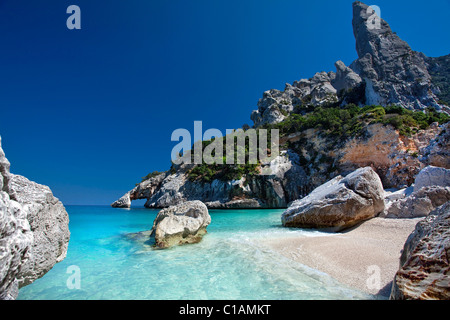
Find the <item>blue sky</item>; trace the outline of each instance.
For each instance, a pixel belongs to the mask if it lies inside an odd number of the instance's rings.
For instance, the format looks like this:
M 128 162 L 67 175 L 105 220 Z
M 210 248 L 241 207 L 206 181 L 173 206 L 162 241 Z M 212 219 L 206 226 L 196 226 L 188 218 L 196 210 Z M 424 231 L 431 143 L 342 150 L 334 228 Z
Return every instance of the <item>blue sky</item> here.
M 141 177 L 154 170 L 164 171 L 170 167 L 170 152 L 176 143 L 170 141 L 172 132 L 179 128 L 193 129 L 194 120 L 203 121 L 203 129 L 216 128 L 222 131 L 251 123 L 250 116 L 263 92 L 272 88 L 283 90 L 285 83 L 309 77 L 320 71 L 334 71 L 334 61 L 341 60 L 348 64 L 357 58 L 351 23 L 352 13 L 351 0 L 332 1 L 268 0 L 178 0 L 166 1 L 108 0 L 42 0 L 38 1 L 0 0 L 0 132 L 3 148 L 12 165 L 11 171 L 48 186 L 66 204 L 109 204 L 133 187 Z M 367 4 L 380 6 L 382 18 L 388 21 L 393 29 L 416 50 L 431 56 L 450 54 L 448 13 L 450 9 L 449 0 L 400 1 L 375 1 Z M 82 30 L 68 30 L 66 26 L 66 8 L 73 3 L 81 7 Z

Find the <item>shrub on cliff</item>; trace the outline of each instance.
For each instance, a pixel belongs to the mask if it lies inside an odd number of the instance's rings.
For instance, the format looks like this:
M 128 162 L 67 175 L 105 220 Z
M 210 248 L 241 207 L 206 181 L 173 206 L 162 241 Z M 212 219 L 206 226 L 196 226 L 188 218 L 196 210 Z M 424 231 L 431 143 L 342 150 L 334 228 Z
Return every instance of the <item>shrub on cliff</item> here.
M 361 108 L 353 104 L 349 104 L 341 107 L 328 107 L 330 108 L 318 107 L 304 115 L 293 113 L 284 121 L 269 127 L 274 127 L 280 130 L 281 135 L 287 135 L 313 128 L 319 129 L 322 134 L 331 137 L 339 137 L 344 139 L 358 135 L 367 124 L 376 123 L 382 123 L 386 125 L 391 125 L 403 135 L 409 135 L 420 130 L 425 130 L 434 122 L 441 124 L 448 122 L 450 119 L 448 115 L 438 112 L 432 108 L 427 109 L 425 112 L 408 110 L 400 106 L 390 106 L 386 107 L 378 106 L 366 106 Z

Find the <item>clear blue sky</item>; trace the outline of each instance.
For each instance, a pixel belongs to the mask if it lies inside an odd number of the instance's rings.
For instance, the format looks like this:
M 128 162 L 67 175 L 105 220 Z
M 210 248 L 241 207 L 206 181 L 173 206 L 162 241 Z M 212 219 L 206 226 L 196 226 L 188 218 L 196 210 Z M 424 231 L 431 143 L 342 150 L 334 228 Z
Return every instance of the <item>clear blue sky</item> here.
M 263 92 L 272 88 L 284 90 L 284 83 L 310 77 L 318 71 L 334 71 L 334 62 L 340 59 L 349 65 L 356 57 L 351 21 L 352 15 L 352 0 L 328 1 L 272 0 L 126 0 L 44 0 L 36 1 L 0 0 L 0 133 L 5 151 L 12 165 L 12 172 L 23 175 L 36 182 L 48 185 L 65 204 L 109 204 L 133 187 L 141 177 L 154 170 L 167 170 L 170 165 L 170 151 L 176 143 L 170 141 L 172 131 L 178 128 L 193 130 L 193 121 L 202 120 L 204 128 L 228 129 L 241 127 L 245 123 L 252 124 L 250 116 Z M 380 6 L 382 15 L 396 32 L 416 50 L 431 56 L 450 54 L 448 13 L 450 9 L 450 0 L 414 1 L 400 1 L 374 1 L 367 4 Z M 82 13 L 82 30 L 67 30 L 66 25 L 66 8 L 72 4 L 80 5 Z

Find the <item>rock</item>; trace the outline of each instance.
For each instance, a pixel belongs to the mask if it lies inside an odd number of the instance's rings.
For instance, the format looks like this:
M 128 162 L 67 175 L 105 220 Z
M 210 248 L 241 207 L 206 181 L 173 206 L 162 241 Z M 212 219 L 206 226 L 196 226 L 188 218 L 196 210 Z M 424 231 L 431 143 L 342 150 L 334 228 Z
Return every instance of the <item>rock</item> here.
M 187 202 L 161 210 L 158 214 L 154 222 L 151 234 L 155 237 L 155 243 L 158 248 L 167 248 L 176 245 L 181 245 L 191 243 L 198 243 L 206 232 L 206 228 L 212 222 L 206 205 L 199 201 L 190 201 L 192 202 Z
M 422 161 L 428 165 L 450 169 L 450 123 L 442 125 L 442 131 L 435 137 L 431 138 L 431 142 L 422 150 L 423 156 Z
M 340 231 L 353 226 L 360 222 L 377 216 L 384 208 L 384 190 L 380 179 L 376 173 L 372 168 L 368 167 L 359 169 L 345 177 L 339 176 L 319 187 L 306 197 L 300 200 L 293 202 L 289 208 L 282 214 L 282 224 L 286 227 L 309 228 L 324 228 L 336 231 Z
M 130 208 L 131 204 L 130 194 L 129 192 L 127 193 L 110 205 L 114 208 Z
M 10 188 L 10 182 L 11 178 L 10 169 L 10 163 L 6 158 L 1 146 L 1 138 L 0 141 L 0 300 L 12 300 L 16 298 L 18 294 L 19 282 L 17 279 L 22 271 L 23 266 L 31 256 L 31 249 L 34 239 L 33 234 L 30 229 L 30 225 L 27 219 L 27 213 L 19 203 L 11 198 L 9 193 L 13 194 Z
M 149 199 L 156 191 L 160 186 L 162 182 L 168 174 L 164 172 L 154 177 L 145 180 L 138 184 L 137 184 L 135 188 L 128 192 L 123 196 L 112 204 L 111 206 L 115 208 L 130 208 L 132 200 L 143 199 Z
M 450 294 L 450 202 L 448 202 L 434 211 L 427 218 L 418 223 L 414 232 L 410 235 L 405 244 L 400 260 L 400 268 L 396 275 L 394 280 L 390 299 L 395 300 L 450 300 Z
M 19 288 L 28 284 L 41 277 L 52 268 L 54 264 L 61 261 L 66 255 L 70 234 L 68 228 L 68 216 L 62 203 L 54 197 L 51 191 L 48 187 L 34 183 L 23 177 L 11 174 L 9 170 L 9 164 L 0 145 L 0 184 L 1 188 L 0 195 L 0 299 L 16 299 Z
M 361 77 L 350 68 L 345 65 L 341 60 L 335 63 L 336 70 L 337 70 L 335 79 L 331 82 L 333 86 L 338 92 L 342 90 L 350 90 L 359 86 L 362 82 Z
M 290 203 L 303 197 L 319 186 L 339 175 L 345 175 L 358 169 L 370 166 L 377 172 L 385 188 L 405 188 L 411 186 L 422 168 L 428 165 L 435 165 L 449 168 L 450 154 L 448 139 L 450 124 L 439 125 L 435 123 L 428 129 L 406 136 L 392 126 L 381 123 L 365 122 L 358 134 L 348 132 L 349 136 L 326 136 L 326 130 L 313 128 L 292 133 L 288 136 L 281 136 L 280 142 L 281 150 L 287 150 L 271 164 L 263 163 L 258 169 L 261 174 L 268 169 L 275 173 L 269 175 L 257 174 L 244 176 L 238 181 L 224 181 L 217 179 L 213 181 L 191 180 L 188 171 L 193 168 L 185 165 L 177 166 L 155 183 L 142 183 L 112 205 L 127 208 L 134 199 L 146 199 L 146 208 L 164 208 L 187 201 L 200 200 L 210 208 L 286 208 Z M 441 75 L 447 64 L 415 52 L 393 32 L 384 20 L 380 19 L 380 28 L 376 30 L 369 28 L 369 22 L 374 17 L 371 8 L 357 1 L 354 5 L 353 26 L 359 58 L 348 67 L 341 61 L 335 62 L 336 72 L 318 72 L 313 77 L 286 84 L 284 90 L 267 90 L 257 104 L 258 109 L 251 114 L 256 127 L 268 124 L 277 124 L 293 114 L 306 115 L 317 106 L 332 107 L 353 103 L 360 106 L 373 103 L 385 105 L 395 103 L 411 109 L 423 109 L 427 107 L 443 107 L 436 104 L 433 85 L 427 70 L 431 66 L 444 84 L 447 78 Z
M 52 193 L 49 187 L 35 183 L 22 176 L 16 175 L 11 175 L 10 188 L 15 192 L 17 200 L 22 206 L 27 216 L 34 239 L 31 249 L 31 257 L 24 264 L 20 274 L 17 278 L 21 287 L 25 286 L 40 278 L 53 268 L 55 264 L 62 261 L 66 256 L 70 238 L 69 223 L 69 217 L 62 203 Z
M 437 167 L 429 166 L 420 171 L 416 178 L 414 186 L 414 191 L 417 191 L 424 187 L 435 186 L 450 187 L 450 169 L 441 168 Z
M 402 199 L 399 199 L 388 204 L 382 216 L 389 218 L 411 218 L 426 217 L 434 210 L 448 201 L 450 201 L 450 187 L 444 187 L 435 186 L 431 187 L 425 187 Z
M 356 41 L 356 49 L 359 58 L 350 66 L 363 80 L 366 84 L 366 104 L 371 105 L 382 105 L 397 104 L 409 109 L 416 109 L 423 110 L 429 107 L 434 107 L 439 110 L 443 108 L 437 103 L 438 99 L 434 93 L 435 89 L 423 54 L 413 51 L 407 43 L 399 38 L 391 29 L 388 23 L 377 16 L 373 9 L 357 0 L 353 5 L 353 29 Z M 374 22 L 379 24 L 374 26 Z
M 358 105 L 381 105 L 385 106 L 393 104 L 400 105 L 408 109 L 424 110 L 428 107 L 433 107 L 440 111 L 450 113 L 450 108 L 440 103 L 436 94 L 442 91 L 435 82 L 446 83 L 446 78 L 441 79 L 449 59 L 429 58 L 423 54 L 415 51 L 392 30 L 386 21 L 378 17 L 372 8 L 356 0 L 353 5 L 353 30 L 356 42 L 357 59 L 348 67 L 341 61 L 336 62 L 336 72 L 319 72 L 309 79 L 303 79 L 292 84 L 286 84 L 284 91 L 274 90 L 266 91 L 258 103 L 258 110 L 253 111 L 251 118 L 256 127 L 268 124 L 275 124 L 281 122 L 298 107 L 307 105 L 318 106 L 330 104 L 339 104 L 354 103 Z M 430 72 L 440 80 L 435 81 Z M 365 91 L 361 95 L 358 91 Z
M 16 298 L 18 294 L 19 283 L 17 279 L 21 272 L 24 264 L 30 257 L 30 251 L 33 241 L 33 234 L 30 230 L 30 226 L 26 217 L 26 213 L 22 208 L 20 204 L 10 198 L 6 192 L 0 191 L 0 300 L 12 300 Z

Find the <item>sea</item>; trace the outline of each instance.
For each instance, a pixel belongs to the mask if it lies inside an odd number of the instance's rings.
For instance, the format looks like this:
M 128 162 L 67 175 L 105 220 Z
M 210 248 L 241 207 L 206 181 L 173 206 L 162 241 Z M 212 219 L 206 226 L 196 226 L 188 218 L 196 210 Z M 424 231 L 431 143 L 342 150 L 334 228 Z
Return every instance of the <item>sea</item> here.
M 106 206 L 65 206 L 69 215 L 71 236 L 66 258 L 41 278 L 19 290 L 18 300 L 366 300 L 374 297 L 345 286 L 329 276 L 292 260 L 272 250 L 261 241 L 279 238 L 321 236 L 326 237 L 330 234 L 309 230 L 283 228 L 281 224 L 281 210 L 210 210 L 212 221 L 207 229 L 207 233 L 200 243 L 174 247 L 166 250 L 156 249 L 147 234 L 141 232 L 150 230 L 158 210 L 133 207 L 129 209 L 117 209 Z

